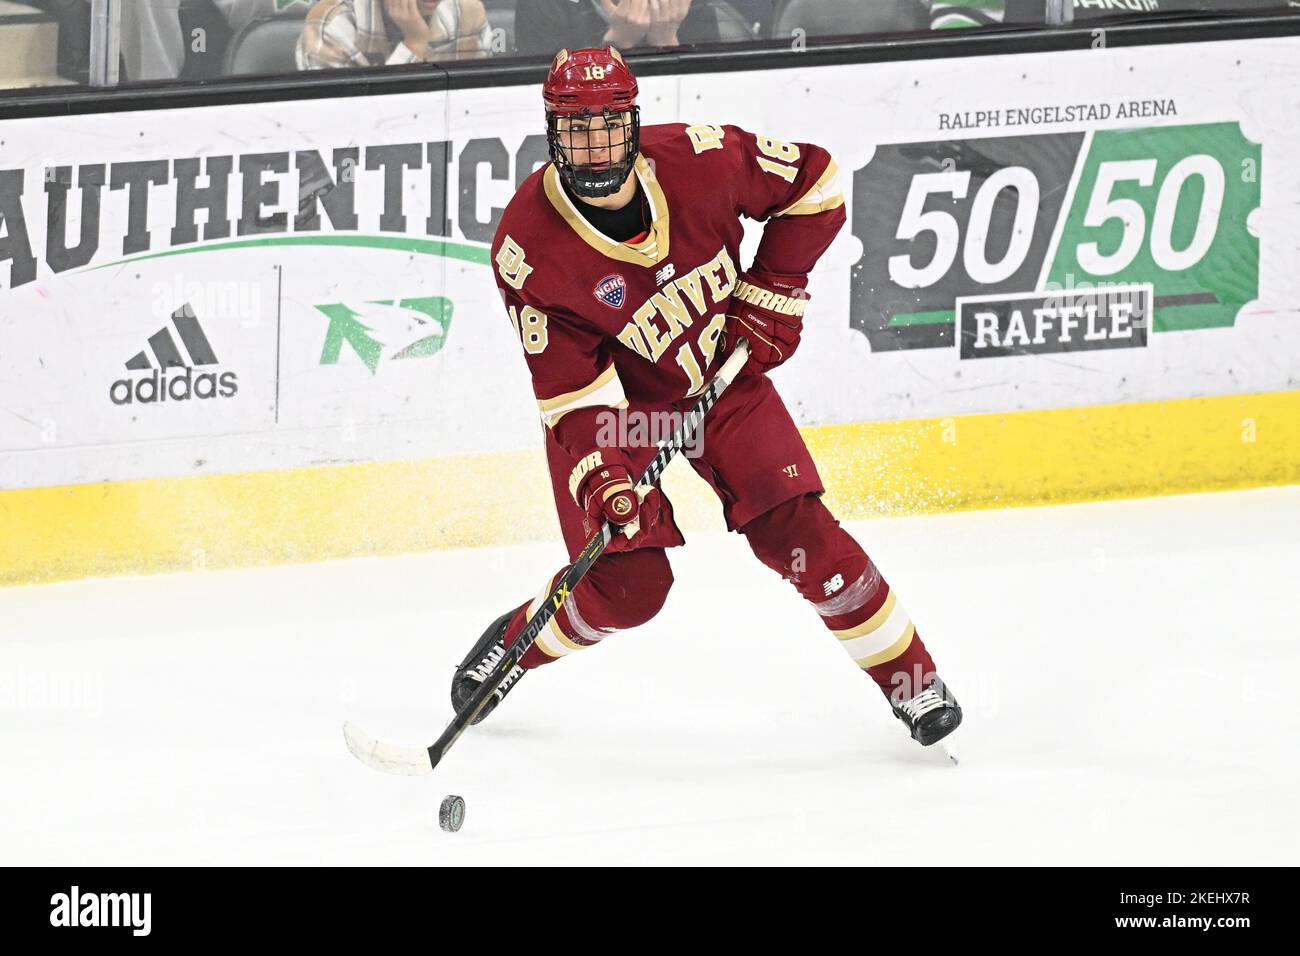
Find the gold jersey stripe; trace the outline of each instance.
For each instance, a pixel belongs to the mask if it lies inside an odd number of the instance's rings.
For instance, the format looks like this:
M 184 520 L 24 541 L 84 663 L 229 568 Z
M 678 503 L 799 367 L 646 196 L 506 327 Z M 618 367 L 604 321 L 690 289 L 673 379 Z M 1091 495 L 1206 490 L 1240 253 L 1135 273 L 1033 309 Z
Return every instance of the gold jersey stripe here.
M 543 422 L 546 427 L 554 428 L 565 415 L 582 407 L 589 407 L 602 406 L 617 410 L 629 408 L 629 402 L 626 398 L 610 403 L 599 401 L 591 401 L 578 406 L 567 408 L 547 416 L 543 415 Z
M 845 201 L 839 181 L 839 170 L 836 161 L 832 158 L 823 174 L 812 188 L 793 204 L 774 214 L 774 218 L 793 215 L 811 215 L 841 206 Z
M 843 195 L 837 195 L 819 203 L 805 203 L 794 206 L 775 215 L 779 217 L 811 215 L 837 208 L 844 205 L 845 201 Z
M 638 244 L 616 242 L 593 228 L 579 212 L 564 190 L 554 165 L 548 166 L 543 181 L 546 195 L 557 212 L 589 246 L 606 257 L 630 264 L 645 267 L 655 266 L 669 255 L 669 210 L 663 191 L 644 156 L 638 155 L 635 165 L 635 173 L 640 179 L 650 207 L 651 225 L 644 240 Z
M 544 425 L 552 428 L 564 415 L 581 407 L 596 406 L 606 406 L 614 408 L 627 407 L 627 400 L 615 366 L 612 364 L 592 382 L 582 388 L 547 399 L 538 399 L 538 406 Z
M 605 387 L 617 379 L 617 373 L 616 366 L 612 363 L 591 382 L 577 389 L 546 399 L 538 399 L 539 409 L 544 412 L 550 412 L 569 404 L 584 397 L 597 390 Z

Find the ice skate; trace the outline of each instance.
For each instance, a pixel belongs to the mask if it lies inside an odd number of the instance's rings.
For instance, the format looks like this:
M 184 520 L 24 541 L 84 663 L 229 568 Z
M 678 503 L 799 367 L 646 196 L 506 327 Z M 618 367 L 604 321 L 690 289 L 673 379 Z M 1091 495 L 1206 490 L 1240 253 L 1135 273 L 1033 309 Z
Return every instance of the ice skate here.
M 505 654 L 504 638 L 509 623 L 516 612 L 512 610 L 504 614 L 490 625 L 455 671 L 451 688 L 451 702 L 454 709 L 459 712 Z M 477 724 L 493 711 L 526 671 L 517 664 L 510 669 L 473 723 Z
M 962 719 L 962 711 L 956 699 L 940 679 L 936 678 L 930 686 L 910 699 L 902 701 L 890 700 L 895 716 L 905 723 L 912 737 L 925 748 L 944 740 L 960 726 Z M 955 764 L 956 758 L 945 748 L 950 758 Z

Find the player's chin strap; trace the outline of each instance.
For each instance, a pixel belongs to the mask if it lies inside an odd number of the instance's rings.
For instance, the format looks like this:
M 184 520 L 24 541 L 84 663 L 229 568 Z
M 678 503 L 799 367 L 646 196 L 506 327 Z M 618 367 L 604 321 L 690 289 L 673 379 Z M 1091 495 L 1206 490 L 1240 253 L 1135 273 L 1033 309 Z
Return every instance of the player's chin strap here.
M 604 552 L 615 530 L 608 522 L 603 522 L 599 530 L 589 539 L 577 558 L 543 600 L 520 634 L 458 712 L 435 743 L 424 750 L 390 745 L 368 735 L 354 724 L 344 723 L 344 735 L 349 749 L 362 762 L 373 768 L 396 774 L 421 775 L 431 772 L 464 731 L 468 728 L 504 679 L 527 652 L 554 615 L 564 604 L 597 558 Z M 696 432 L 703 418 L 742 370 L 749 356 L 749 341 L 742 337 L 714 377 L 668 439 L 659 443 L 659 450 L 634 486 L 640 501 L 657 484 L 665 468 Z M 619 529 L 631 538 L 639 528 L 638 519 Z

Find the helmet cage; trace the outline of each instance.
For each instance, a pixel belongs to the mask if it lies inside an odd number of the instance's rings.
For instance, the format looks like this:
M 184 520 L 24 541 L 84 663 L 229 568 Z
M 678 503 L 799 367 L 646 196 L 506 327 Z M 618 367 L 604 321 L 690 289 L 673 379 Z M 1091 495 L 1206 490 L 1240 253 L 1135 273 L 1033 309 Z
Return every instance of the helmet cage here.
M 577 111 L 547 111 L 547 138 L 550 157 L 561 178 L 572 192 L 580 197 L 597 198 L 613 194 L 621 188 L 634 168 L 639 149 L 640 122 L 638 105 L 623 109 L 605 108 L 601 110 L 585 109 Z M 570 129 L 574 121 L 589 121 L 598 116 L 603 117 L 609 134 L 608 148 L 612 156 L 620 146 L 626 146 L 626 152 L 621 162 L 595 167 L 590 161 L 592 150 L 603 146 L 592 147 L 589 133 L 586 146 L 573 146 L 574 137 Z

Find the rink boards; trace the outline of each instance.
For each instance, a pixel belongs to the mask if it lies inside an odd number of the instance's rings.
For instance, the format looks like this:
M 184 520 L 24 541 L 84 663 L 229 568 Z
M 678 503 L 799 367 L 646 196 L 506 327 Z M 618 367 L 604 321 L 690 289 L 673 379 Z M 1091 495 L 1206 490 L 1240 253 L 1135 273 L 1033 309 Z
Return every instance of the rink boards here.
M 388 462 L 7 491 L 0 501 L 0 530 L 9 546 L 0 565 L 0 583 L 12 584 L 102 575 L 279 563 L 559 538 L 541 451 L 518 451 L 409 462 Z M 1300 391 L 936 419 L 807 427 L 804 431 L 828 490 L 828 503 L 840 518 L 1081 501 L 1296 483 L 1300 427 Z M 689 469 L 680 466 L 665 473 L 664 484 L 683 530 L 722 528 L 718 502 Z
M 2 583 L 545 539 L 556 532 L 540 451 L 540 428 L 519 347 L 493 288 L 486 247 L 515 185 L 546 157 L 535 86 L 79 116 L 0 122 L 0 576 Z M 1189 47 L 1160 46 L 645 78 L 642 101 L 646 122 L 727 123 L 832 149 L 842 169 L 850 222 L 814 274 L 809 325 L 799 355 L 773 377 L 811 442 L 837 513 L 845 518 L 1300 482 L 1300 272 L 1299 173 L 1300 39 L 1257 39 L 1195 44 L 1196 72 L 1186 70 Z M 668 479 L 687 530 L 719 520 L 706 492 L 682 474 Z

